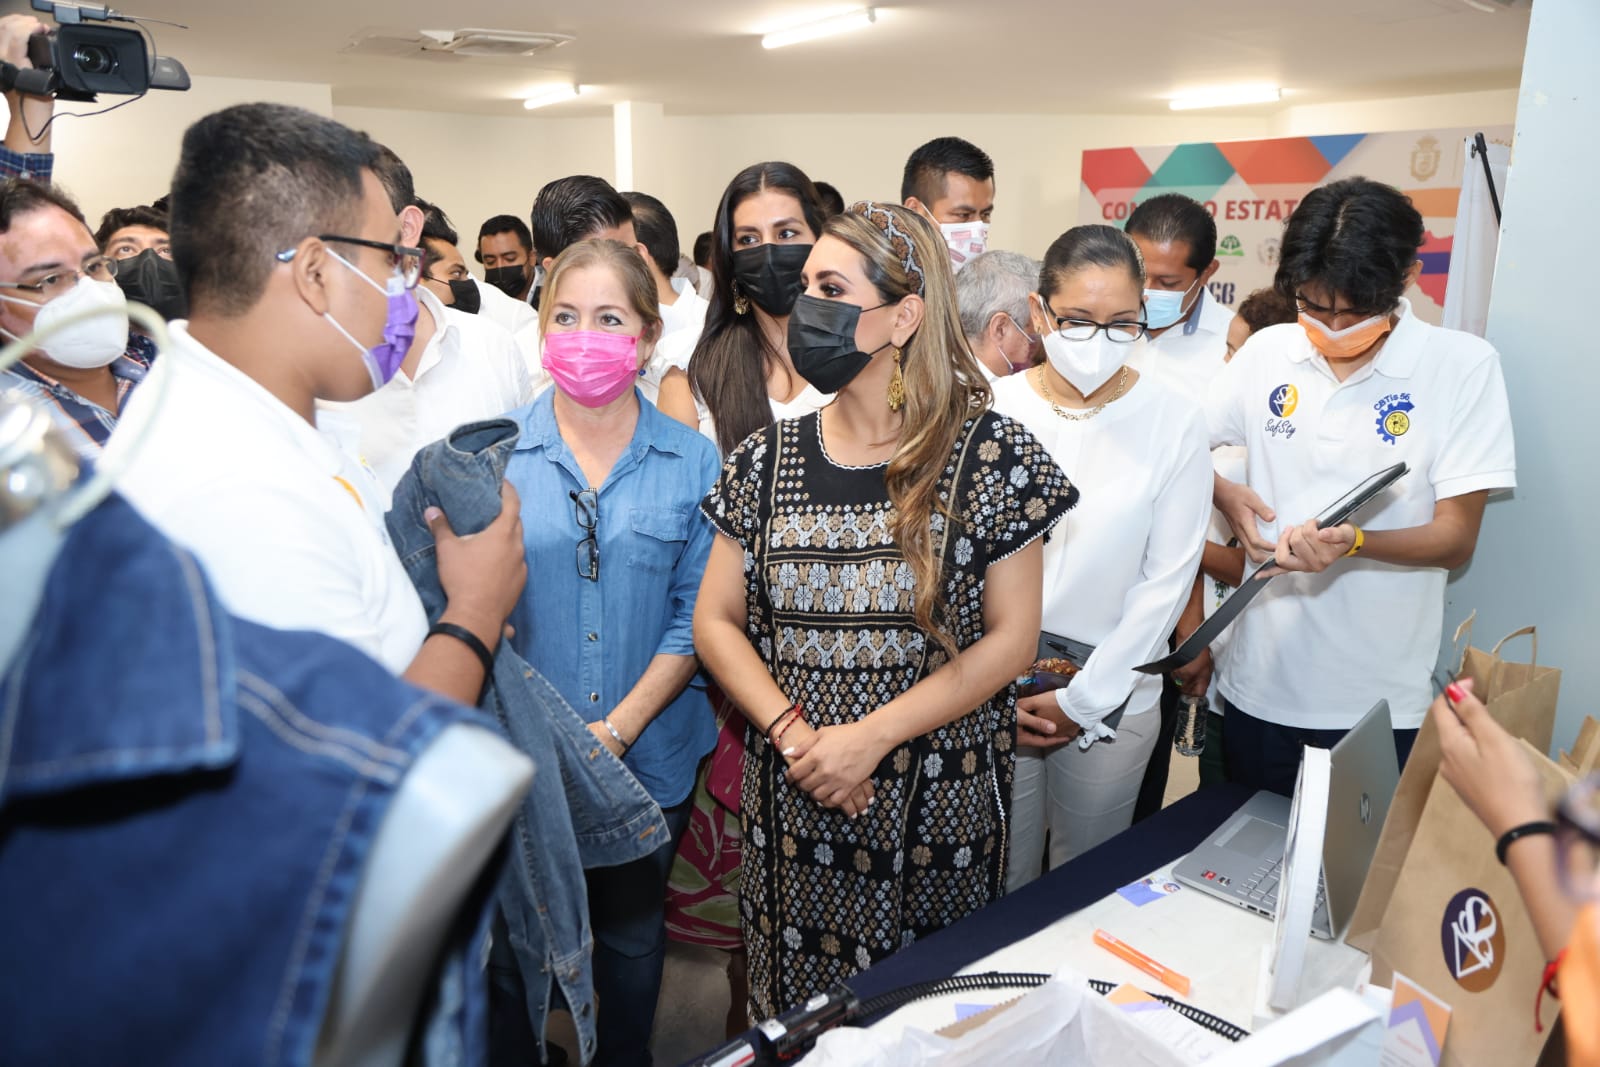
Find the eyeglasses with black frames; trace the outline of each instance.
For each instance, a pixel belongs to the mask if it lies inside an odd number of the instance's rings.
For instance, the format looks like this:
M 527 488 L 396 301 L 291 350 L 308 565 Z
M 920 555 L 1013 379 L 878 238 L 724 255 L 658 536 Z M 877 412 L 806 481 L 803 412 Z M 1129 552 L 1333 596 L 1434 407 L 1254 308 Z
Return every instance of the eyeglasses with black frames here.
M 569 496 L 574 502 L 576 522 L 588 535 L 578 543 L 576 563 L 579 576 L 598 583 L 600 571 L 598 541 L 596 534 L 598 519 L 598 489 L 590 488 L 580 491 L 569 491 Z

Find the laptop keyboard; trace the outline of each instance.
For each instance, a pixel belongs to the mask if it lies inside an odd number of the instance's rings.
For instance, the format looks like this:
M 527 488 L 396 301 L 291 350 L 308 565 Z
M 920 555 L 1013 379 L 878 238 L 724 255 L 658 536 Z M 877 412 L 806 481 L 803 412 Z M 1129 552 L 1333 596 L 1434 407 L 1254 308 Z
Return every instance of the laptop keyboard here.
M 1282 861 L 1281 857 L 1259 867 L 1240 887 L 1240 892 L 1250 900 L 1269 910 L 1275 909 L 1282 868 Z M 1325 907 L 1325 881 L 1319 871 L 1319 878 L 1316 904 L 1318 909 Z

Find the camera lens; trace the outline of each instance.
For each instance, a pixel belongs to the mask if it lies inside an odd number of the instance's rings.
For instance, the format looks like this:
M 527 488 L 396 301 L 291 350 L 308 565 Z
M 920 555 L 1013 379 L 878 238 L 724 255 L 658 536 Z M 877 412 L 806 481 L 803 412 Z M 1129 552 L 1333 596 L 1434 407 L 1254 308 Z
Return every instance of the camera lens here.
M 84 74 L 101 75 L 113 73 L 117 66 L 115 54 L 111 49 L 101 45 L 83 44 L 74 49 L 72 58 L 77 70 Z

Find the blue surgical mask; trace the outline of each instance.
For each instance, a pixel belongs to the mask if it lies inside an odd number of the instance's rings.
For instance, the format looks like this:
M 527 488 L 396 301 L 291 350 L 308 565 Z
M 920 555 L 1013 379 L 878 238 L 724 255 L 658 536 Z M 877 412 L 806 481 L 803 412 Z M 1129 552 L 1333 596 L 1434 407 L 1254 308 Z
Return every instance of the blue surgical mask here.
M 1189 288 L 1181 292 L 1145 288 L 1143 291 L 1148 327 L 1152 330 L 1164 329 L 1177 323 L 1185 312 L 1184 301 L 1188 294 L 1201 282 L 1198 277 Z

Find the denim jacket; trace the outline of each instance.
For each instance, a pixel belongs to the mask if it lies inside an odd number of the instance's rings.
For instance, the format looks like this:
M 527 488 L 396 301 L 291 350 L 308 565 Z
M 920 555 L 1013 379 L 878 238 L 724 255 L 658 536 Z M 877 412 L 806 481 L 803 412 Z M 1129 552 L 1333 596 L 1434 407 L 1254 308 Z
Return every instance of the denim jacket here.
M 630 772 L 599 742 L 558 692 L 502 641 L 483 706 L 496 715 L 517 747 L 537 760 L 541 769 L 515 820 L 513 856 L 498 894 L 527 991 L 529 1017 L 542 1042 L 554 981 L 571 1007 L 584 1063 L 595 1053 L 595 1014 L 585 869 L 624 864 L 654 851 L 668 832 L 659 808 Z M 468 424 L 419 452 L 396 488 L 387 521 L 391 538 L 432 622 L 443 613 L 446 598 L 439 583 L 434 540 L 423 515 L 429 506 L 440 507 L 459 536 L 481 531 L 500 513 L 500 485 L 519 431 L 514 421 L 498 419 Z
M 70 529 L 43 592 L 30 637 L 0 681 L 0 1058 L 9 1065 L 106 1063 L 296 1065 L 311 1063 L 370 848 L 394 795 L 417 758 L 446 727 L 464 722 L 495 731 L 490 719 L 408 685 L 350 646 L 318 634 L 276 631 L 228 616 L 192 557 L 171 545 L 120 497 L 112 496 Z M 464 909 L 419 1031 L 422 1063 L 437 1067 L 486 1063 L 487 979 L 481 965 L 492 901 L 487 885 Z

